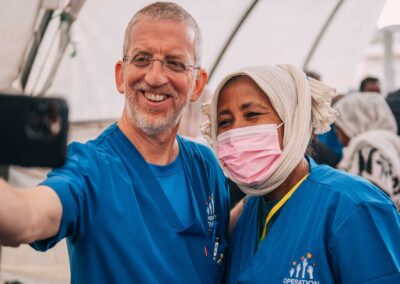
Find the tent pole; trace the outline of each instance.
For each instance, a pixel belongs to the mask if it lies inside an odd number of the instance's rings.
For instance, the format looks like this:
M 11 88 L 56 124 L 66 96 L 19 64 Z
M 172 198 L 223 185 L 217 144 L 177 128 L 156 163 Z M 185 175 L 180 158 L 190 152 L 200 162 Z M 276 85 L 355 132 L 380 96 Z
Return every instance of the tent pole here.
M 21 77 L 21 82 L 22 90 L 25 90 L 35 59 L 47 28 L 52 18 L 52 17 L 54 10 L 46 10 L 42 18 L 41 22 L 37 31 L 35 34 L 33 42 L 28 55 L 27 60 L 24 66 Z
M 303 70 L 307 70 L 310 62 L 320 42 L 331 23 L 340 8 L 344 2 L 344 0 L 339 0 L 327 19 L 321 29 L 319 33 L 315 39 L 313 44 L 307 55 L 307 56 L 303 64 Z
M 209 80 L 211 79 L 215 71 L 223 57 L 230 44 L 240 29 L 242 25 L 248 17 L 258 2 L 258 0 L 254 0 L 250 5 L 244 14 L 239 21 L 227 40 L 224 45 L 220 51 L 218 56 L 214 64 L 213 65 L 209 74 Z
M 394 84 L 394 79 L 393 56 L 393 32 L 394 31 L 389 28 L 385 28 L 387 29 L 383 29 L 384 52 L 384 58 L 383 62 L 384 72 L 384 86 L 385 94 L 393 90 Z

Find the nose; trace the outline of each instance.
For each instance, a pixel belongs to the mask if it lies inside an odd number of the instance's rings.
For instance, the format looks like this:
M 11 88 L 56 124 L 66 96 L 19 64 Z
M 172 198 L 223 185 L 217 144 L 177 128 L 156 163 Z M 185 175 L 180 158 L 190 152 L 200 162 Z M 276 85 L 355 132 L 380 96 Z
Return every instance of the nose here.
M 150 66 L 146 69 L 145 80 L 148 85 L 154 87 L 160 86 L 165 84 L 168 82 L 168 78 L 166 75 L 165 68 L 163 64 L 162 60 L 153 60 Z

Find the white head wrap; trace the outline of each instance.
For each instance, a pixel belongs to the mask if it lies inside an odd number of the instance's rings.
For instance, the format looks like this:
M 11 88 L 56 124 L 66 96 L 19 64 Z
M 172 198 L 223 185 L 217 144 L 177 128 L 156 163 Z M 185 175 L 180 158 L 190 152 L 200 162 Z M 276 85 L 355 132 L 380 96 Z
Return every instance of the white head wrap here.
M 396 121 L 386 101 L 382 95 L 375 93 L 355 93 L 344 96 L 333 107 L 340 113 L 335 123 L 350 139 L 349 144 L 343 148 L 343 157 L 337 167 L 346 171 L 363 177 L 371 181 L 387 193 L 397 205 L 400 210 L 400 186 L 397 182 L 400 178 L 400 139 L 397 133 L 397 128 Z M 365 163 L 369 163 L 367 171 L 359 161 L 365 159 Z
M 276 66 L 256 66 L 244 68 L 225 76 L 218 86 L 211 100 L 208 104 L 203 105 L 203 113 L 208 117 L 208 121 L 203 124 L 201 129 L 203 134 L 212 147 L 217 151 L 216 145 L 217 127 L 217 105 L 220 92 L 228 80 L 236 76 L 245 75 L 250 77 L 264 92 L 271 102 L 272 105 L 284 124 L 283 150 L 279 165 L 273 174 L 269 179 L 258 185 L 250 186 L 242 184 L 230 176 L 230 178 L 237 183 L 244 193 L 251 195 L 264 195 L 272 191 L 284 182 L 300 161 L 303 158 L 312 133 L 324 133 L 330 129 L 330 124 L 335 120 L 336 112 L 330 107 L 331 99 L 335 94 L 335 90 L 312 78 L 307 78 L 303 71 L 291 65 L 278 65 Z M 223 170 L 229 175 L 228 170 Z
M 375 129 L 388 130 L 394 133 L 397 133 L 397 128 L 396 121 L 388 105 L 382 95 L 375 93 L 352 93 L 341 98 L 333 107 L 340 113 L 335 123 L 350 139 L 364 132 Z

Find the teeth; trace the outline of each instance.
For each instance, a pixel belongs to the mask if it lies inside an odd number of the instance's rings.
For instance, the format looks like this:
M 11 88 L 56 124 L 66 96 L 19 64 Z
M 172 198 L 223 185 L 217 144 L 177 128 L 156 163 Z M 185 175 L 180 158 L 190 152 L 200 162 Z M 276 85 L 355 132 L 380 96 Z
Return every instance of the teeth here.
M 145 98 L 152 101 L 158 101 L 156 102 L 162 101 L 168 98 L 167 97 L 166 95 L 153 94 L 149 93 L 144 93 Z

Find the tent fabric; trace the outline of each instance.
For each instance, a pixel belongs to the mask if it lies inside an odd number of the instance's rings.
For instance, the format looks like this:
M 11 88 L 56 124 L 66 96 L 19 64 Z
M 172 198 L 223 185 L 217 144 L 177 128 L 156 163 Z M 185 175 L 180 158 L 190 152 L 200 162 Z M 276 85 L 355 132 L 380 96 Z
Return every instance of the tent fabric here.
M 0 51 L 0 62 L 2 67 L 0 71 L 0 90 L 4 91 L 4 90 L 8 91 L 12 89 L 12 84 L 18 76 L 20 67 L 22 64 L 25 53 L 31 37 L 34 31 L 34 26 L 39 10 L 40 4 L 40 0 L 34 0 L 30 1 L 24 1 L 24 6 L 22 10 L 20 1 L 0 1 L 0 40 L 1 44 Z
M 122 55 L 122 46 L 124 29 L 132 14 L 147 1 L 137 1 L 121 0 L 112 2 L 103 0 L 92 1 L 88 0 L 82 9 L 72 34 L 76 43 L 77 55 L 72 58 L 67 55 L 61 65 L 53 86 L 49 93 L 67 95 L 71 108 L 71 121 L 99 118 L 114 118 L 118 116 L 123 106 L 123 97 L 117 93 L 114 82 L 114 64 Z M 229 71 L 262 62 L 266 64 L 291 63 L 301 67 L 314 39 L 337 1 L 333 0 L 320 1 L 310 0 L 272 0 L 268 1 L 260 1 L 248 18 L 226 52 L 209 84 L 212 90 L 220 80 Z M 381 0 L 365 0 L 361 6 L 357 1 L 346 1 L 333 21 L 310 63 L 310 68 L 321 73 L 324 81 L 340 90 L 347 90 L 353 82 L 357 62 L 361 59 L 364 47 L 373 36 L 377 19 L 385 1 Z M 252 1 L 207 1 L 175 1 L 194 15 L 202 31 L 204 40 L 203 53 L 203 66 L 209 71 L 217 57 L 221 48 L 235 25 Z M 117 10 L 117 16 L 109 12 Z M 85 74 L 84 79 L 76 74 Z
M 133 13 L 139 8 L 152 1 L 142 1 L 120 0 L 116 1 L 98 0 L 87 0 L 73 26 L 71 33 L 72 42 L 62 61 L 53 84 L 48 94 L 66 97 L 71 108 L 70 117 L 72 121 L 117 118 L 123 106 L 123 97 L 117 93 L 114 81 L 114 66 L 116 61 L 122 57 L 122 45 L 125 27 Z M 236 70 L 245 66 L 263 63 L 268 64 L 291 63 L 301 67 L 311 47 L 322 27 L 337 3 L 336 0 L 319 1 L 315 0 L 270 0 L 258 2 L 227 50 L 209 83 L 212 90 L 227 71 Z M 355 79 L 356 67 L 363 54 L 363 49 L 375 33 L 376 22 L 386 0 L 370 0 L 360 1 L 349 0 L 343 2 L 331 24 L 328 28 L 310 61 L 309 68 L 321 73 L 323 81 L 334 86 L 340 91 L 346 91 L 356 85 Z M 210 71 L 222 47 L 244 12 L 253 1 L 236 1 L 222 0 L 188 1 L 180 0 L 176 2 L 188 10 L 197 20 L 202 31 L 204 40 L 203 53 L 203 66 Z M 13 39 L 11 47 L 18 48 L 17 41 Z M 53 22 L 59 21 L 59 17 L 54 17 Z M 36 75 L 40 72 L 40 68 L 36 68 Z M 52 35 L 47 41 L 54 40 Z M 41 54 L 47 54 L 47 48 Z M 38 59 L 37 65 L 43 65 Z M 38 81 L 32 76 L 33 82 Z M 7 6 L 1 11 L 7 11 Z
M 114 66 L 116 61 L 122 57 L 122 47 L 125 27 L 134 12 L 153 1 L 109 0 L 86 0 L 71 30 L 71 43 L 64 56 L 47 96 L 60 96 L 66 98 L 70 108 L 70 120 L 74 122 L 95 121 L 106 121 L 100 124 L 84 124 L 71 130 L 70 140 L 85 141 L 94 137 L 111 122 L 118 119 L 124 104 L 123 96 L 116 91 L 114 80 Z M 226 51 L 210 81 L 207 92 L 211 92 L 226 73 L 249 65 L 291 63 L 301 67 L 327 19 L 337 4 L 338 0 L 264 0 L 257 3 Z M 309 63 L 309 69 L 320 72 L 323 81 L 335 87 L 341 92 L 357 87 L 357 65 L 360 61 L 365 47 L 375 34 L 376 21 L 386 0 L 345 0 L 327 29 Z M 18 79 L 29 45 L 45 6 L 51 2 L 59 2 L 64 7 L 68 0 L 51 1 L 47 0 L 1 0 L 0 5 L 0 61 L 2 65 L 0 72 L 0 91 L 18 88 L 14 81 Z M 187 9 L 197 20 L 203 35 L 203 66 L 210 71 L 222 48 L 236 25 L 253 1 L 249 0 L 236 1 L 224 0 L 179 0 L 175 2 Z M 65 248 L 62 244 L 56 252 L 52 250 L 44 254 L 37 253 L 25 246 L 18 248 L 2 248 L 0 268 L 0 280 L 20 279 L 24 283 L 69 283 L 68 261 Z M 27 86 L 27 94 L 40 88 L 40 84 L 45 81 L 42 77 L 46 75 L 44 67 L 50 64 L 59 39 L 57 35 L 61 11 L 57 9 L 46 33 Z M 10 174 L 11 181 L 18 186 L 32 186 L 44 177 L 46 170 L 12 168 Z M 199 123 L 195 125 L 183 125 L 182 132 L 194 136 L 198 135 Z M 199 118 L 188 112 L 188 120 L 196 124 Z M 200 101 L 192 110 L 198 112 Z

